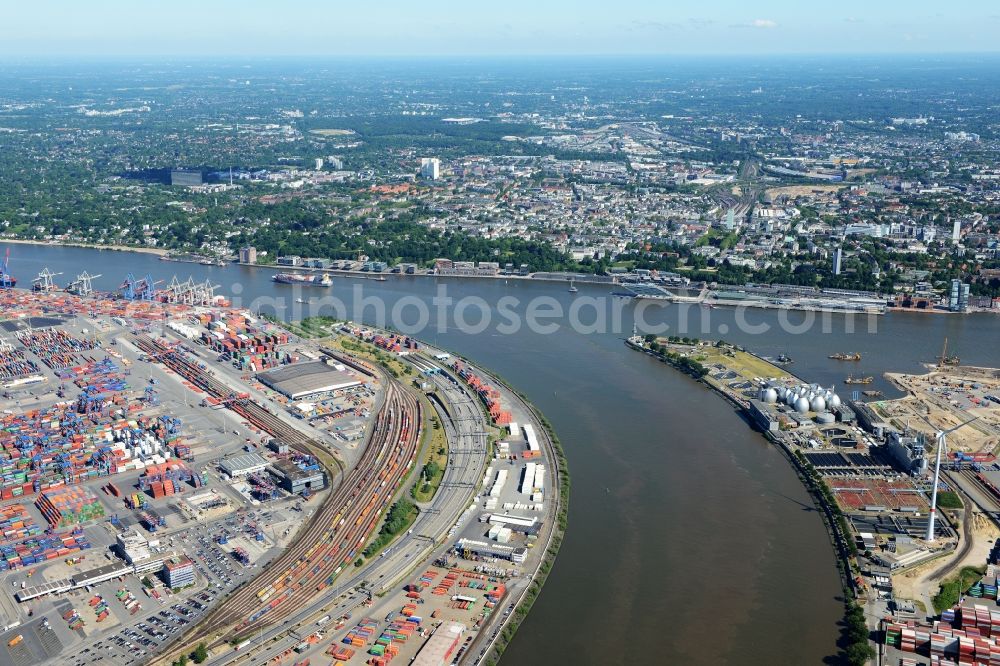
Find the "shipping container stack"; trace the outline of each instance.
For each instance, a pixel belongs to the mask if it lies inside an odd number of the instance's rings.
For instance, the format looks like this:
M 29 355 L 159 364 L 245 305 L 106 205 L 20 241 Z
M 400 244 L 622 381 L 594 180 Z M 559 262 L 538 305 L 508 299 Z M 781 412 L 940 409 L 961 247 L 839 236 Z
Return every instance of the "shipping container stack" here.
M 342 639 L 342 643 L 357 648 L 365 647 L 377 630 L 378 622 L 372 618 L 364 618 Z
M 326 654 L 332 657 L 335 662 L 341 662 L 345 663 L 351 660 L 356 653 L 354 649 L 334 643 L 327 649 Z
M 411 615 L 392 620 L 373 645 L 369 648 L 368 653 L 374 657 L 370 662 L 374 666 L 384 666 L 397 656 L 401 647 L 411 636 L 414 632 L 419 631 L 421 618 Z
M 103 361 L 87 366 L 95 371 L 82 380 L 80 398 L 41 409 L 30 409 L 18 414 L 0 414 L 0 499 L 9 499 L 66 484 L 75 484 L 145 466 L 145 461 L 162 462 L 170 455 L 157 436 L 176 437 L 177 422 L 134 415 L 130 418 L 120 418 L 120 412 L 132 412 L 142 404 L 128 399 L 123 390 L 128 387 L 115 372 L 118 368 L 112 363 Z
M 179 462 L 167 462 L 148 466 L 139 479 L 139 488 L 155 499 L 169 496 L 183 492 L 187 484 L 193 485 L 192 480 L 195 475 L 186 466 Z
M 166 523 L 163 517 L 150 510 L 141 511 L 136 515 L 140 523 L 145 529 L 151 533 L 155 533 L 160 527 L 164 527 Z
M 946 610 L 942 615 L 942 619 L 930 627 L 912 622 L 887 624 L 885 638 L 886 644 L 904 652 L 930 656 L 932 665 L 945 664 L 984 664 L 992 666 L 1000 666 L 1000 609 L 982 604 L 966 604 L 959 608 Z
M 251 496 L 258 501 L 265 502 L 279 498 L 281 494 L 277 486 L 269 475 L 265 473 L 255 472 L 250 474 L 246 477 L 250 487 Z
M 417 351 L 420 347 L 417 341 L 409 337 L 393 335 L 389 336 L 376 335 L 371 338 L 370 342 L 376 346 L 387 351 L 398 353 L 404 351 Z
M 81 524 L 105 516 L 104 509 L 97 496 L 86 488 L 63 486 L 46 490 L 41 493 L 35 503 L 52 528 Z
M 501 426 L 509 425 L 512 420 L 510 412 L 503 409 L 501 405 L 500 393 L 497 389 L 475 375 L 464 363 L 456 360 L 452 366 L 459 376 L 466 381 L 471 388 L 476 391 L 487 408 L 491 418 L 496 425 Z
M 42 529 L 35 522 L 22 504 L 12 504 L 0 509 L 0 533 L 2 537 L 0 543 L 4 544 L 42 534 Z
M 91 547 L 88 539 L 78 527 L 74 531 L 52 533 L 44 536 L 30 537 L 17 542 L 0 545 L 0 571 L 30 566 L 71 554 Z
M 40 375 L 41 370 L 35 362 L 25 357 L 22 351 L 0 340 L 0 386 L 4 386 L 29 377 Z
M 82 366 L 87 362 L 93 360 L 81 355 L 85 352 L 96 349 L 97 343 L 92 340 L 81 340 L 62 330 L 49 328 L 20 331 L 16 333 L 18 341 L 58 375 L 68 377 L 83 373 Z
M 440 596 L 448 594 L 457 581 L 459 574 L 455 572 L 449 572 L 435 587 L 432 591 L 432 594 Z
M 245 318 L 235 313 L 227 313 L 228 316 L 211 313 L 199 317 L 199 321 L 209 330 L 201 335 L 201 342 L 230 362 L 238 369 L 255 373 L 275 367 L 288 361 L 278 348 L 288 343 L 288 334 L 269 325 L 261 326 L 255 325 Z

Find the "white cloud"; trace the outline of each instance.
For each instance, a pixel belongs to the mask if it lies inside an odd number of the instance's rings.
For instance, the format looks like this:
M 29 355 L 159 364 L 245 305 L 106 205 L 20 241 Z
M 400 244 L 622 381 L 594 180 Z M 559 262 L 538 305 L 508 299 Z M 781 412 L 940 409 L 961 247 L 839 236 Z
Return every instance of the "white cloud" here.
M 777 27 L 779 25 L 774 20 L 768 19 L 755 19 L 750 25 L 755 28 L 769 29 Z

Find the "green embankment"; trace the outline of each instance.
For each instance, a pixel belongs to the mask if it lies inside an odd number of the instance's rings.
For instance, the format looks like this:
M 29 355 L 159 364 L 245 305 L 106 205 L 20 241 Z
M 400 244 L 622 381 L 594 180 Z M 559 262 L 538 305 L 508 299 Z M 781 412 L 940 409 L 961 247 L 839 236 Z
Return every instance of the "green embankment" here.
M 957 603 L 962 594 L 985 574 L 985 567 L 965 566 L 958 572 L 941 583 L 938 594 L 934 596 L 932 600 L 934 607 L 935 613 L 940 613 L 944 610 L 953 606 Z
M 385 548 L 395 537 L 408 529 L 416 520 L 418 513 L 417 507 L 407 499 L 401 497 L 389 510 L 380 531 L 376 537 L 365 549 L 361 554 L 366 558 L 370 557 Z

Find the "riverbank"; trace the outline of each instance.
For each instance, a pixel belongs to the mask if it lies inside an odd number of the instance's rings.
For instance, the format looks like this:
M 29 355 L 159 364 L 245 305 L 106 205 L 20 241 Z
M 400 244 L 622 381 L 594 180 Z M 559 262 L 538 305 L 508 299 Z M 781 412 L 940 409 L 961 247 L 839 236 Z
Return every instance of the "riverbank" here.
M 705 348 L 708 343 L 697 341 L 691 344 L 675 344 L 668 348 L 660 347 L 656 340 L 648 341 L 634 336 L 624 342 L 629 348 L 648 354 L 703 383 L 744 414 L 749 424 L 759 426 L 752 401 L 739 393 L 745 389 L 739 378 L 804 383 L 800 378 L 754 354 L 726 346 L 714 345 Z M 845 609 L 845 623 L 850 623 L 857 614 L 858 605 L 856 601 L 861 595 L 861 590 L 853 573 L 859 570 L 856 558 L 858 553 L 845 515 L 822 476 L 797 447 L 792 446 L 789 440 L 769 428 L 761 428 L 764 438 L 774 445 L 790 465 L 808 493 L 821 516 L 836 557 L 837 567 L 842 586 Z M 854 650 L 873 650 L 866 637 L 856 642 L 863 646 Z M 712 377 L 711 370 L 724 366 L 727 372 Z M 849 647 L 845 652 L 845 657 L 850 655 Z M 710 349 L 720 350 L 714 354 Z M 692 358 L 696 351 L 699 357 Z
M 0 245 L 9 244 L 14 244 L 29 245 L 51 247 L 72 247 L 90 249 L 103 251 L 103 250 L 160 256 L 161 257 L 169 254 L 169 250 L 157 248 L 127 246 L 119 245 L 108 245 L 92 244 L 76 242 L 52 241 L 40 241 L 25 239 L 19 239 L 2 237 L 0 240 Z
M 376 272 L 351 269 L 341 269 L 300 266 L 287 266 L 253 263 L 235 262 L 232 264 L 242 267 L 260 269 L 268 269 L 276 272 L 309 273 L 323 273 L 331 275 L 341 275 L 366 279 L 377 279 L 421 277 L 473 280 L 509 280 L 568 283 L 572 282 L 611 286 L 618 284 L 615 278 L 608 279 L 593 275 L 572 273 L 532 274 L 501 274 L 491 275 L 439 274 L 429 269 L 423 269 L 417 272 L 409 273 L 388 271 Z

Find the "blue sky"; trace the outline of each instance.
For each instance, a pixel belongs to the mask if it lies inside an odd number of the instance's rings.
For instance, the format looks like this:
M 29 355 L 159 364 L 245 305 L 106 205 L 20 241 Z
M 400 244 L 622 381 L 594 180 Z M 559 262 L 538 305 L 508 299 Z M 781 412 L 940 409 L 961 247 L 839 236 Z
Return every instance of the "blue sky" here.
M 995 0 L 828 0 L 824 2 L 777 0 L 504 0 L 500 2 L 437 0 L 269 0 L 47 0 L 31 2 L 4 0 L 0 25 L 0 57 L 59 55 L 90 56 L 152 55 L 485 55 L 879 53 L 991 52 L 1000 49 L 1000 3 Z

